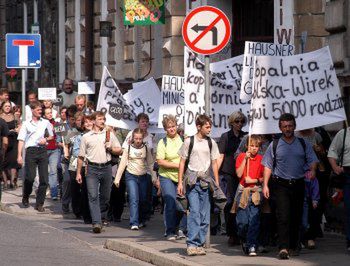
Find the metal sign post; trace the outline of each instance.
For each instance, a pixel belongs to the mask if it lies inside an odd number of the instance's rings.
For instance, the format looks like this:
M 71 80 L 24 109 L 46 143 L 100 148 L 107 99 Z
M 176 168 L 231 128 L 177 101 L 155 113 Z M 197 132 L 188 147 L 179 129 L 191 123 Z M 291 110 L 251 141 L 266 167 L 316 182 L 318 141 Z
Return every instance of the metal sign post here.
M 205 76 L 204 74 L 205 82 L 205 112 L 209 117 L 210 115 L 210 59 L 209 55 L 206 55 L 205 58 Z
M 220 10 L 211 6 L 201 6 L 191 11 L 185 18 L 182 28 L 182 33 L 185 44 L 194 52 L 200 54 L 205 55 L 205 71 L 204 75 L 205 83 L 205 114 L 209 116 L 211 112 L 210 101 L 210 59 L 209 55 L 217 53 L 221 51 L 226 46 L 230 39 L 231 33 L 231 27 L 230 22 L 226 15 Z M 205 247 L 210 249 L 210 223 L 206 237 Z
M 25 86 L 26 82 L 26 69 L 23 68 L 22 71 L 22 88 L 21 86 L 22 94 L 22 120 L 24 123 L 26 116 L 26 112 L 25 108 L 26 102 L 26 90 Z

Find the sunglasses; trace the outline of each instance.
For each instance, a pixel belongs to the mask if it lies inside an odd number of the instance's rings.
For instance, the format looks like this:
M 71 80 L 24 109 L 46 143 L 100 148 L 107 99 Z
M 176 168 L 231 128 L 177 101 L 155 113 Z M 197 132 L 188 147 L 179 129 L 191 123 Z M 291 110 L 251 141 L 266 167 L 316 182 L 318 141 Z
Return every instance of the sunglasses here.
M 239 123 L 244 124 L 246 122 L 243 120 L 235 120 L 234 123 L 238 124 Z

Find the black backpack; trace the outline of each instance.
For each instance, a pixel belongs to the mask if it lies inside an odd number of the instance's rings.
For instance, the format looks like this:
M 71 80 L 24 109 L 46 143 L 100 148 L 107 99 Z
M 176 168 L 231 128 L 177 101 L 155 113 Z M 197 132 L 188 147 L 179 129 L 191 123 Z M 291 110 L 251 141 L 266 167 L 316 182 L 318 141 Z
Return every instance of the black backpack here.
M 191 136 L 190 138 L 190 142 L 189 147 L 187 159 L 186 158 L 184 172 L 187 170 L 190 159 L 194 144 L 194 136 Z M 210 150 L 210 154 L 211 154 L 212 148 L 212 142 L 211 138 L 207 136 L 206 139 L 208 141 L 208 145 Z

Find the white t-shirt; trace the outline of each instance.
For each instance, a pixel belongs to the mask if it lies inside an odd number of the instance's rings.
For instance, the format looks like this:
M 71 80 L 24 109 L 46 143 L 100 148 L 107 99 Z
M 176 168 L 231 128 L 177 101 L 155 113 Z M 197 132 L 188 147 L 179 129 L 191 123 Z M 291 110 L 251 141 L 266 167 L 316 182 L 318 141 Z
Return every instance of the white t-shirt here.
M 207 139 L 200 139 L 195 134 L 194 139 L 194 143 L 192 151 L 190 156 L 190 160 L 188 166 L 189 169 L 193 171 L 201 171 L 206 172 L 210 166 L 212 160 L 217 160 L 220 156 L 217 144 L 213 139 L 211 139 L 212 145 L 211 153 Z M 184 142 L 178 153 L 182 159 L 188 159 L 188 155 L 190 143 L 190 137 L 187 137 Z M 234 165 L 231 167 L 235 167 Z
M 149 133 L 148 133 L 146 137 L 144 137 L 143 142 L 147 145 L 148 149 L 153 150 L 154 147 L 153 142 L 153 135 Z M 122 148 L 125 149 L 126 149 L 131 142 L 132 134 L 133 131 L 130 131 L 127 135 L 124 142 L 123 143 Z
M 26 105 L 25 108 L 25 121 L 30 121 L 32 118 L 32 113 L 31 109 L 29 105 Z

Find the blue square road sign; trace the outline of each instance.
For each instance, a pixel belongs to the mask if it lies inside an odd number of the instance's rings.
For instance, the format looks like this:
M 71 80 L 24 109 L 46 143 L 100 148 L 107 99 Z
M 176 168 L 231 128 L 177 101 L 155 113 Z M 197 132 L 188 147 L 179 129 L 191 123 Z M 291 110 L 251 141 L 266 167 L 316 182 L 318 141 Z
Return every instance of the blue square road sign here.
M 41 34 L 17 34 L 8 33 L 6 36 L 6 68 L 41 68 Z

